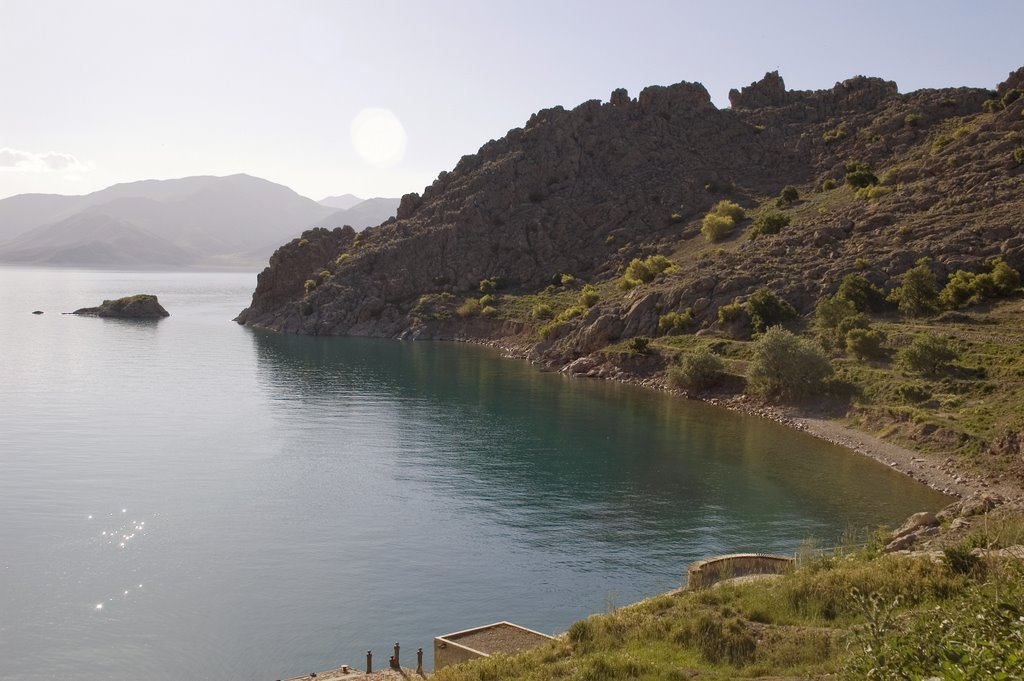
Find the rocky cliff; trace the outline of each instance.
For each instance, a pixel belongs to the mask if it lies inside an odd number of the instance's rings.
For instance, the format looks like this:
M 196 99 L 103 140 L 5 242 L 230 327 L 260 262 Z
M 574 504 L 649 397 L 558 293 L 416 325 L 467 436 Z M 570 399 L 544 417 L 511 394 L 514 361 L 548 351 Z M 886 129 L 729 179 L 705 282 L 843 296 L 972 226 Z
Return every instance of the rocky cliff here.
M 875 78 L 855 77 L 824 91 L 788 91 L 777 72 L 730 94 L 730 109 L 716 109 L 702 84 L 646 87 L 634 100 L 619 89 L 604 103 L 593 99 L 570 110 L 557 107 L 535 113 L 526 124 L 464 157 L 422 193 L 404 196 L 395 219 L 357 235 L 350 230 L 312 230 L 278 249 L 261 275 L 251 304 L 236 320 L 250 326 L 307 334 L 429 337 L 528 335 L 540 325 L 514 301 L 571 281 L 603 285 L 600 301 L 536 345 L 537 354 L 553 362 L 566 362 L 624 337 L 659 334 L 659 315 L 690 309 L 697 323 L 713 324 L 719 307 L 767 285 L 807 313 L 821 296 L 833 292 L 844 274 L 857 271 L 888 289 L 920 256 L 932 256 L 940 278 L 958 268 L 978 269 L 984 260 L 998 255 L 1018 269 L 1024 266 L 1024 101 L 1024 69 L 1019 69 L 995 90 L 956 88 L 899 93 L 894 83 Z M 726 240 L 712 245 L 700 233 L 701 219 L 713 204 L 725 198 L 741 204 L 750 216 L 772 209 L 784 186 L 795 185 L 801 198 L 785 207 L 791 223 L 779 233 L 748 239 L 749 218 Z M 633 259 L 661 253 L 677 266 L 652 282 L 622 292 L 610 285 Z M 501 299 L 486 315 L 454 314 L 459 302 L 480 296 L 482 279 L 499 288 Z M 879 181 L 865 193 L 843 184 L 850 161 L 869 167 Z

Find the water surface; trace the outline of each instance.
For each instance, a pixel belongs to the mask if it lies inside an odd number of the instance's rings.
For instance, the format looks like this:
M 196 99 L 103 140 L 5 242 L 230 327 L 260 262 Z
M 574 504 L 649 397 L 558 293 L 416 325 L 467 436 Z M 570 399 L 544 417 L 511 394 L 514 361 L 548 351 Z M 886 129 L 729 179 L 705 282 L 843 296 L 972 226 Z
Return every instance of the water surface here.
M 0 679 L 276 679 L 363 661 L 369 647 L 383 663 L 396 639 L 410 657 L 419 645 L 429 654 L 433 635 L 505 619 L 554 634 L 585 615 L 677 587 L 688 562 L 712 554 L 747 550 L 791 552 L 809 536 L 831 544 L 849 527 L 871 527 L 943 505 L 944 497 L 880 465 L 776 424 L 626 386 L 554 375 L 482 348 L 454 344 L 296 337 L 254 332 L 229 322 L 250 297 L 256 277 L 236 274 L 147 274 L 4 268 L 0 278 Z M 57 313 L 138 292 L 156 293 L 172 316 L 156 323 L 63 316 Z

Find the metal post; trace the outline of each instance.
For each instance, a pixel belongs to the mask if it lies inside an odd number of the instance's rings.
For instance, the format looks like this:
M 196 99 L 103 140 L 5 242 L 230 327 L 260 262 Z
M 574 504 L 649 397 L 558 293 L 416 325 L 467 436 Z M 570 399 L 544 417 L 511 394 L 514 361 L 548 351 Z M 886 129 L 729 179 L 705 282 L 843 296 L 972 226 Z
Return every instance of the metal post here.
M 366 674 L 372 673 L 372 650 L 368 650 L 366 657 Z
M 421 646 L 417 651 L 417 663 L 416 674 L 423 676 L 423 669 L 422 665 L 423 661 L 423 650 Z
M 399 655 L 400 651 L 400 647 L 399 642 L 395 642 L 394 647 L 394 665 L 396 669 L 400 669 L 400 659 Z

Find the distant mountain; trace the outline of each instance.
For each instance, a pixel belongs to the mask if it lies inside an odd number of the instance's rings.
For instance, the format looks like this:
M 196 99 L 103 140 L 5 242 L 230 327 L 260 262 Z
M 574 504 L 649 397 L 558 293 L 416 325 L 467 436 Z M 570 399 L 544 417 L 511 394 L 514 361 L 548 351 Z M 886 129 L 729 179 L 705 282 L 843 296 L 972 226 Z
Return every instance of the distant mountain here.
M 330 228 L 349 225 L 358 231 L 367 227 L 375 226 L 396 215 L 400 199 L 377 197 L 362 201 L 347 209 L 338 210 L 323 218 L 316 221 L 313 226 Z
M 365 200 L 352 194 L 345 194 L 338 196 L 329 196 L 319 201 L 319 204 L 340 210 L 345 210 L 351 208 Z
M 244 174 L 224 177 L 202 176 L 163 181 L 151 180 L 121 184 L 83 196 L 28 194 L 0 200 L 0 262 L 91 267 L 156 268 L 227 267 L 259 267 L 265 264 L 277 244 L 294 236 L 332 212 L 331 208 L 299 195 L 286 187 Z

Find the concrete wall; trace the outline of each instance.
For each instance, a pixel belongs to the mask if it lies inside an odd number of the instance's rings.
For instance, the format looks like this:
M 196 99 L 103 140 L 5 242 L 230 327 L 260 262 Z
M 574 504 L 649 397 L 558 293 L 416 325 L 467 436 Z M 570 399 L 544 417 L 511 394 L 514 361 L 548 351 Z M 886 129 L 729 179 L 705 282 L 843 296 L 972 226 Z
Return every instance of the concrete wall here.
M 794 557 L 755 553 L 749 554 L 733 554 L 715 557 L 691 563 L 688 569 L 687 587 L 691 589 L 705 588 L 725 579 L 758 574 L 780 574 L 793 570 L 796 562 Z
M 434 670 L 435 672 L 449 665 L 461 663 L 482 657 L 489 657 L 486 653 L 477 651 L 441 637 L 434 637 Z

